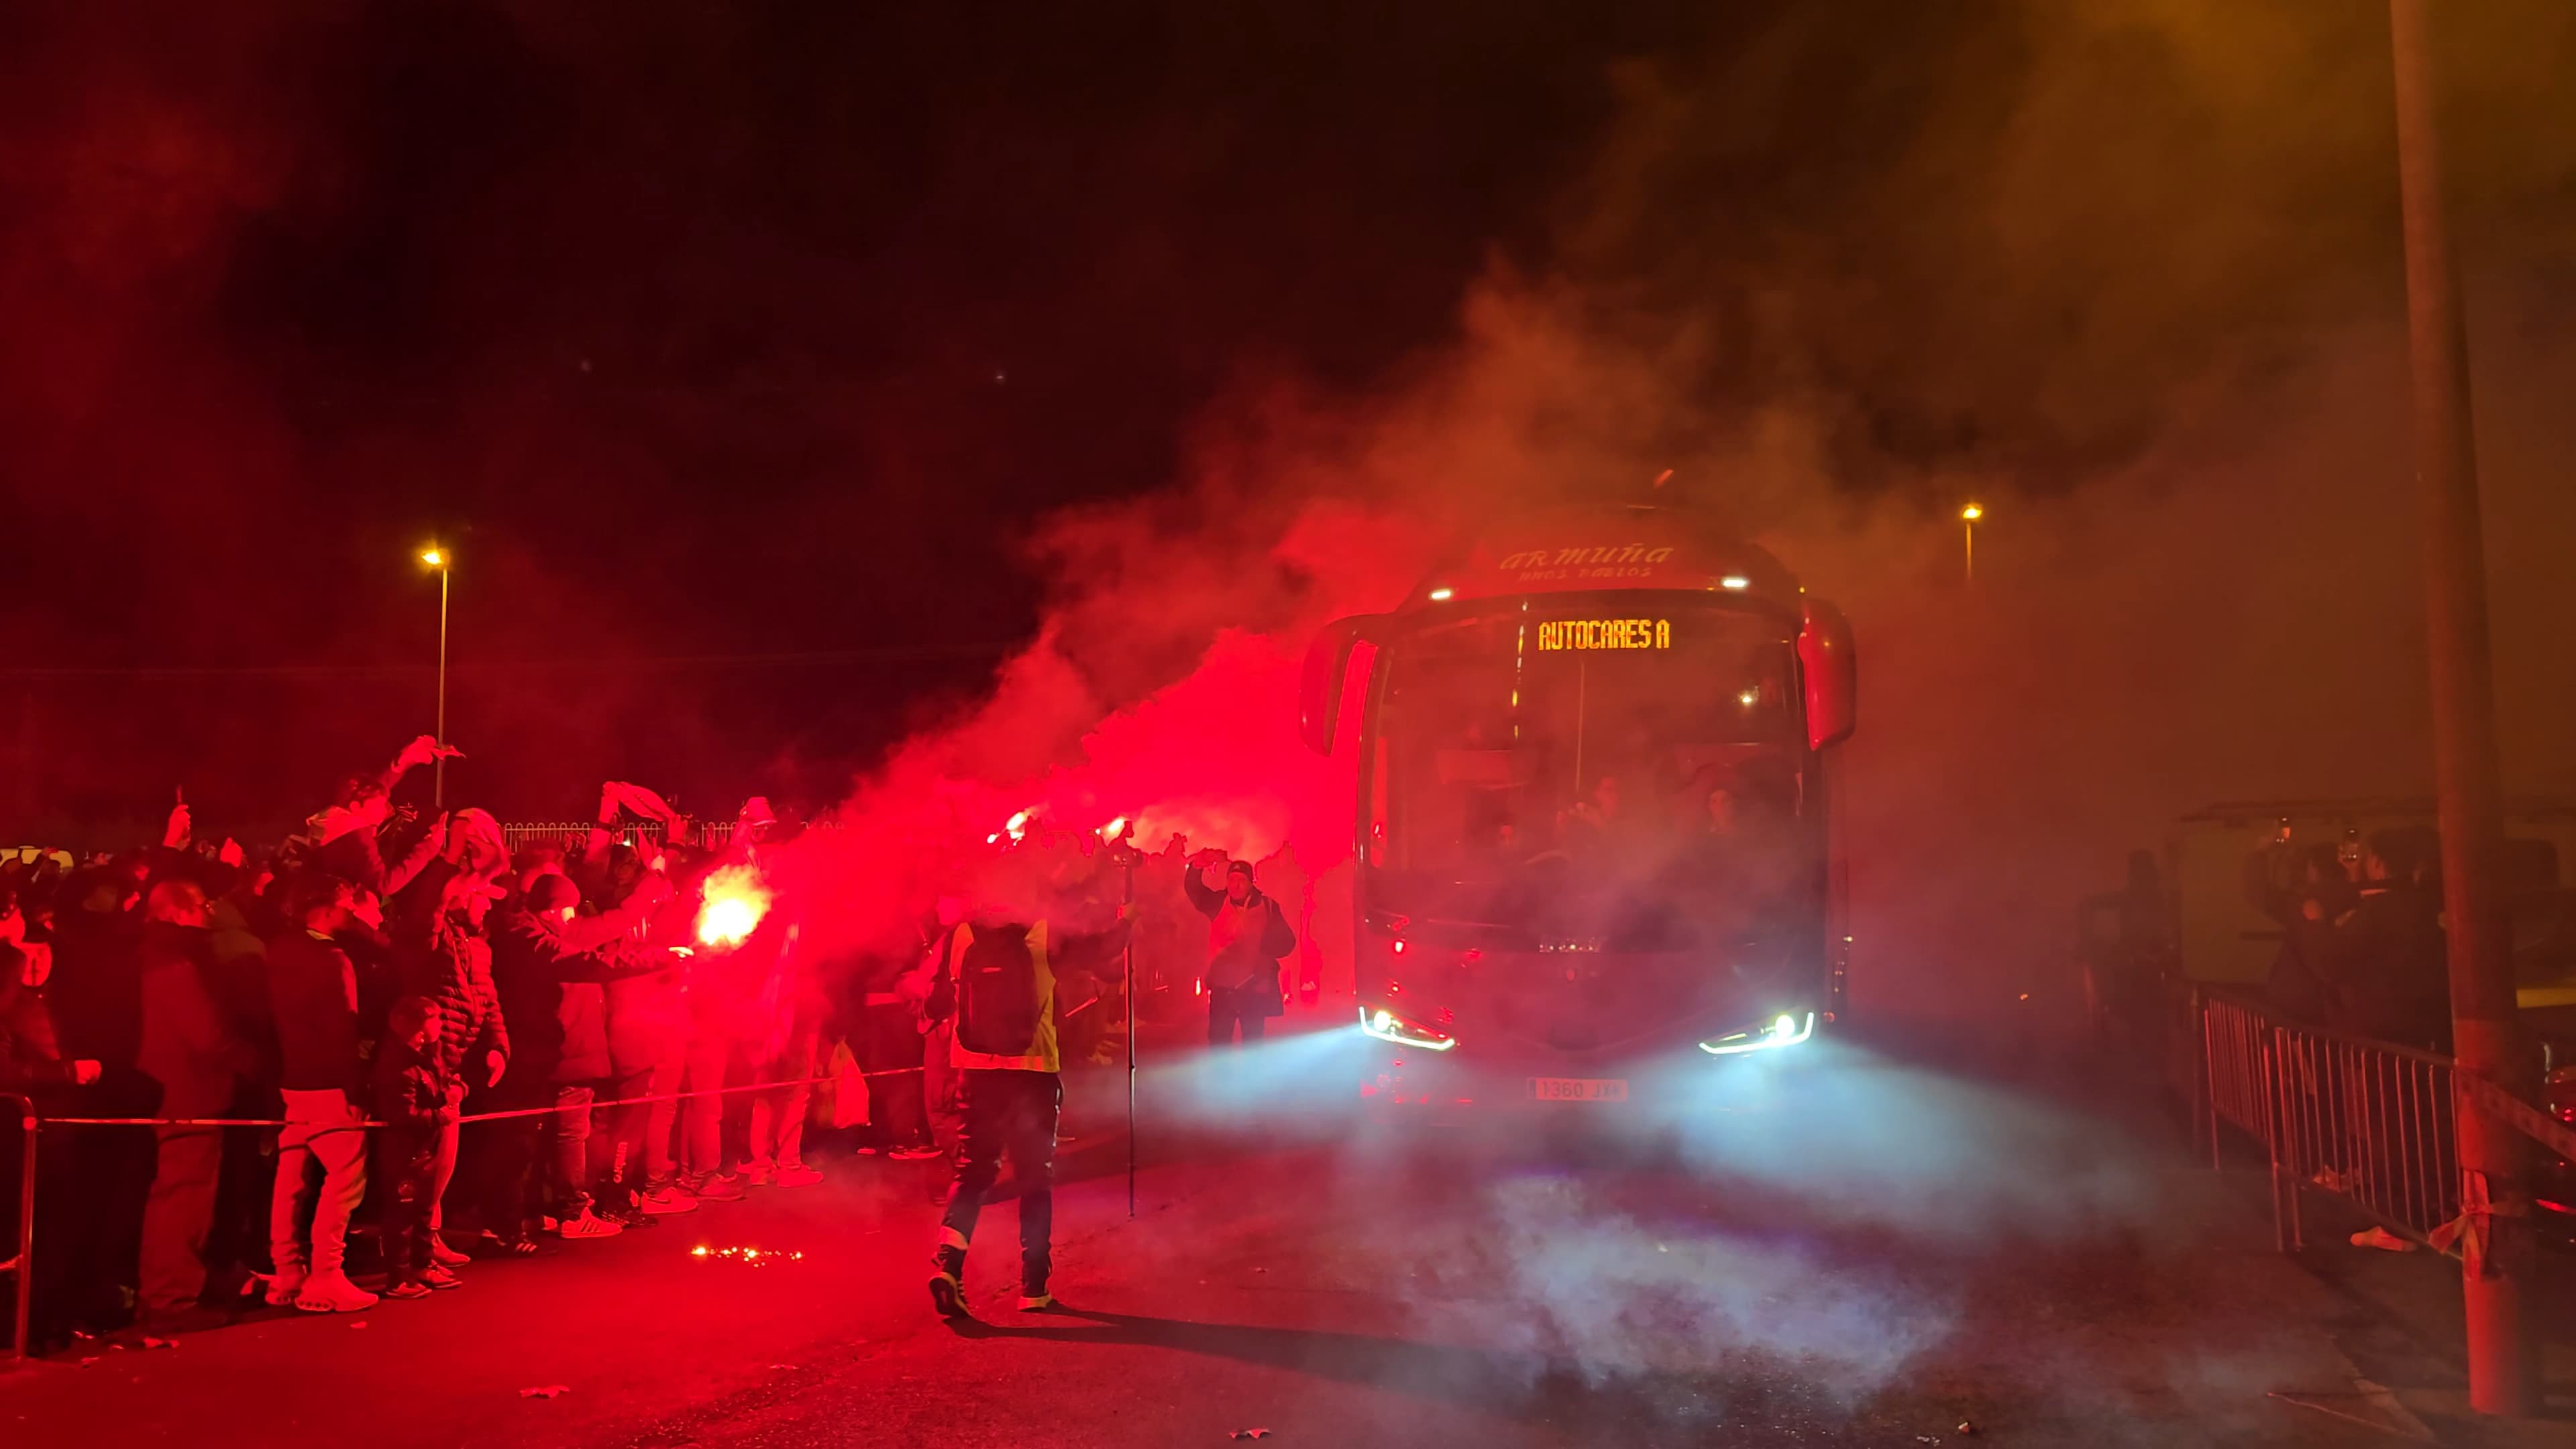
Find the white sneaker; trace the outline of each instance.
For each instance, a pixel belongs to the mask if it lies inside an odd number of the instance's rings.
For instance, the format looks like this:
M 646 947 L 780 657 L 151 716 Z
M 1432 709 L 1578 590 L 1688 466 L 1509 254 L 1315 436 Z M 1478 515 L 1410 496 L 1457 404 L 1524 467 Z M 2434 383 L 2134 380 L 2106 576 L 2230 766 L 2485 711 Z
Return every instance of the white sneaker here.
M 792 1188 L 814 1185 L 823 1181 L 823 1174 L 816 1169 L 802 1163 L 782 1164 L 776 1169 L 773 1184 L 781 1188 Z
M 281 1266 L 276 1273 L 265 1280 L 263 1299 L 271 1307 L 284 1307 L 294 1305 L 308 1274 L 302 1266 Z
M 342 1271 L 315 1273 L 306 1279 L 293 1303 L 299 1310 L 312 1313 L 355 1312 L 374 1307 L 379 1301 L 379 1295 L 362 1289 L 348 1280 Z

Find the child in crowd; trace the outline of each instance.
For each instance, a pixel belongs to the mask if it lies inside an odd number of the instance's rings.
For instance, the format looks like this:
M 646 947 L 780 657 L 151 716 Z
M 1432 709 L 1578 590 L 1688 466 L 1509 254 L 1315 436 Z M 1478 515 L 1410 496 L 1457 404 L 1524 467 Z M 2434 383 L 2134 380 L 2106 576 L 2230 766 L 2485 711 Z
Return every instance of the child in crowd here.
M 430 1213 L 435 1197 L 436 1155 L 443 1128 L 456 1121 L 458 1095 L 438 1049 L 441 1023 L 435 1003 L 424 996 L 408 996 L 397 1001 L 390 1012 L 387 1036 L 377 1055 L 374 1110 L 381 1121 L 379 1173 L 385 1187 L 384 1255 L 387 1267 L 386 1299 L 425 1297 L 431 1290 L 461 1287 L 461 1279 L 432 1259 Z

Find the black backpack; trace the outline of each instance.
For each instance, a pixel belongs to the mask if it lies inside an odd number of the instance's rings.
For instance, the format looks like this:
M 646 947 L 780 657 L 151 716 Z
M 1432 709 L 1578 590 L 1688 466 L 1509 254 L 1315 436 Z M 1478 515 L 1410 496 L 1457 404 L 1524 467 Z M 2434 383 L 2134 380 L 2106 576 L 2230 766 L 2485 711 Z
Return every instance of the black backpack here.
M 1016 925 L 976 925 L 957 969 L 957 1043 L 968 1051 L 995 1056 L 1024 1056 L 1034 1052 L 1039 1024 L 1039 989 L 1037 970 L 1027 939 L 1029 927 Z

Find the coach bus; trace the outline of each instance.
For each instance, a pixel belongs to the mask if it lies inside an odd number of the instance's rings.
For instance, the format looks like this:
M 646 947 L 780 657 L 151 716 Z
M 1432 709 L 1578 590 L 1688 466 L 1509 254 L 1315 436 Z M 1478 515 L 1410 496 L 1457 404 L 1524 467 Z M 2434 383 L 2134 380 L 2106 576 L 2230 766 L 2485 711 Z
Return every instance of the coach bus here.
M 1642 507 L 1557 511 L 1500 524 L 1446 558 L 1392 612 L 1333 622 L 1310 645 L 1301 682 L 1301 736 L 1318 753 L 1349 749 L 1356 792 L 1355 959 L 1364 1100 L 1394 1110 L 1520 1107 L 1617 1113 L 1627 1104 L 1686 1101 L 1696 1085 L 1746 1059 L 1798 1052 L 1841 1011 L 1843 954 L 1827 764 L 1855 724 L 1854 647 L 1846 620 L 1761 549 L 1716 533 L 1686 510 Z

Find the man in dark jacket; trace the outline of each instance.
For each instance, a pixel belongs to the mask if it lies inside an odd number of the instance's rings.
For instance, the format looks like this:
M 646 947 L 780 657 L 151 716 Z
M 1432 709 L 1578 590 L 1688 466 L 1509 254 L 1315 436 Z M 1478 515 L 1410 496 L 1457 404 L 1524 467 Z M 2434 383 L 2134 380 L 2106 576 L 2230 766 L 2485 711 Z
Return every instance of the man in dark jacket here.
M 490 1123 L 497 1139 L 485 1184 L 487 1224 L 512 1247 L 526 1240 L 529 1177 L 550 1120 L 559 1144 L 569 1144 L 573 1166 L 567 1171 L 558 1163 L 549 1202 L 566 1237 L 612 1236 L 591 1212 L 586 1154 L 591 1084 L 608 1074 L 601 982 L 647 968 L 640 949 L 614 930 L 577 921 L 578 889 L 560 873 L 544 873 L 531 880 L 525 893 L 505 904 L 491 923 L 492 978 L 511 1043 L 509 1063 L 492 1100 L 494 1110 L 521 1110 L 555 1104 L 578 1110 Z M 579 1101 L 563 1102 L 568 1083 L 578 1083 Z
M 2329 980 L 2341 1006 L 2336 1026 L 2380 1040 L 2447 1053 L 2450 1042 L 2447 949 L 2438 892 L 2427 888 L 2421 878 L 2427 864 L 2422 843 L 2416 833 L 2393 830 L 2375 833 L 2369 840 L 2358 904 L 2337 922 L 2327 955 Z
M 84 1115 L 76 1090 L 99 1082 L 103 1066 L 95 1059 L 64 1059 L 42 994 L 52 960 L 49 947 L 26 940 L 23 916 L 7 890 L 0 887 L 0 1090 L 30 1096 L 41 1114 Z M 75 1301 L 82 1266 L 67 1248 L 73 1240 L 63 1236 L 35 1259 L 30 1340 L 38 1346 L 65 1340 L 78 1307 Z M 38 1221 L 66 1225 L 78 1222 L 83 1205 L 75 1179 L 74 1139 L 64 1131 L 42 1133 L 38 1175 Z M 24 1149 L 12 1120 L 0 1123 L 0 1181 L 16 1182 L 19 1163 L 13 1154 Z M 15 1244 L 19 1203 L 15 1193 L 0 1195 L 0 1244 Z
M 59 892 L 53 935 L 55 974 L 50 996 L 54 1014 L 69 1049 L 113 1067 L 133 1068 L 139 1048 L 141 1030 L 140 913 L 132 909 L 134 890 L 132 879 L 111 867 L 87 868 L 68 877 Z
M 614 1139 L 595 1118 L 593 1104 L 614 1094 L 606 1091 L 614 1069 L 610 1048 L 606 981 L 609 976 L 661 970 L 662 954 L 649 953 L 635 935 L 644 924 L 642 900 L 632 908 L 581 917 L 571 900 L 579 892 L 561 874 L 549 874 L 530 884 L 531 900 L 546 904 L 532 913 L 565 948 L 607 963 L 614 969 L 595 974 L 566 972 L 555 1005 L 555 1032 L 549 1040 L 556 1058 L 549 1074 L 556 1111 L 548 1117 L 552 1153 L 548 1189 L 560 1236 L 572 1241 L 618 1236 L 625 1221 L 599 1215 L 594 1191 L 609 1180 L 614 1168 Z
M 149 1117 L 157 1113 L 161 1087 L 135 1065 L 141 1039 L 142 1000 L 140 954 L 142 918 L 134 875 L 110 863 L 93 863 L 67 875 L 57 886 L 51 934 L 54 961 L 45 997 L 65 1056 L 102 1062 L 102 1077 L 82 1102 L 87 1115 Z M 76 1280 L 68 1289 L 70 1320 L 101 1331 L 125 1322 L 128 1302 L 138 1302 L 138 1261 L 144 1211 L 155 1172 L 158 1145 L 149 1127 L 111 1127 L 50 1135 L 67 1146 L 73 1167 L 51 1179 L 69 1183 L 83 1210 L 69 1215 L 39 1266 L 77 1264 Z
M 676 1093 L 683 1074 L 689 1020 L 677 959 L 657 948 L 652 970 L 622 975 L 606 983 L 608 1045 L 612 1062 L 611 1099 L 629 1104 L 605 1110 L 610 1172 L 602 1182 L 602 1214 L 635 1227 L 650 1220 L 643 1203 L 654 1167 L 670 1171 L 667 1142 L 657 1150 L 650 1141 L 654 1105 L 633 1100 Z M 627 929 L 639 945 L 665 947 L 678 941 L 665 927 L 663 941 L 652 938 L 676 897 L 664 877 L 649 870 L 638 853 L 621 844 L 610 851 L 606 916 L 636 923 Z
M 916 1006 L 899 988 L 899 982 L 918 957 L 879 952 L 861 956 L 853 985 L 858 993 L 856 1041 L 862 1069 L 872 1075 L 866 1152 L 882 1152 L 901 1160 L 915 1160 L 940 1155 L 931 1145 L 924 1093 L 925 1042 L 916 1024 Z
M 280 1135 L 269 1226 L 274 1273 L 266 1301 L 312 1312 L 353 1312 L 374 1306 L 378 1297 L 349 1282 L 344 1270 L 347 1227 L 366 1189 L 365 1075 L 360 1056 L 360 996 L 356 968 L 333 937 L 350 924 L 354 893 L 347 881 L 312 871 L 293 886 L 288 912 L 293 925 L 267 941 L 265 959 L 279 1042 L 285 1126 Z M 309 1203 L 310 1237 L 298 1226 Z M 320 1178 L 317 1195 L 307 1181 L 316 1168 Z
M 137 1065 L 163 1088 L 159 1115 L 177 1120 L 218 1117 L 233 1100 L 241 1078 L 258 1073 L 261 1060 L 239 1024 L 229 1019 L 219 1002 L 232 994 L 217 987 L 209 908 L 203 890 L 190 881 L 165 880 L 151 888 L 140 950 L 143 1014 Z M 182 1125 L 156 1127 L 157 1169 L 144 1213 L 140 1295 L 145 1316 L 166 1328 L 201 1325 L 191 1314 L 208 1285 L 205 1251 L 222 1161 L 222 1128 Z
M 0 888 L 0 1090 L 24 1094 L 42 1089 L 91 1085 L 100 1079 L 102 1064 L 94 1059 L 65 1059 L 45 998 L 39 994 L 51 971 L 51 947 L 27 942 L 24 916 L 14 896 Z
M 2245 885 L 2248 901 L 2280 927 L 2283 941 L 2268 974 L 2264 998 L 2273 1009 L 2299 1021 L 2323 1024 L 2337 1009 L 2327 981 L 2335 922 L 2358 902 L 2332 845 L 2324 842 L 2293 851 L 2285 839 L 2254 853 L 2247 862 Z
M 1278 961 L 1295 950 L 1295 938 L 1275 903 L 1255 888 L 1253 864 L 1245 860 L 1227 860 L 1223 851 L 1201 851 L 1182 879 L 1191 902 L 1210 919 L 1209 958 L 1206 974 L 1209 1002 L 1209 1042 L 1221 1046 L 1234 1045 L 1238 1023 L 1245 1044 L 1264 1038 L 1267 1019 L 1284 1013 Z M 1202 880 L 1203 872 L 1220 865 L 1225 869 L 1225 885 L 1221 891 Z

